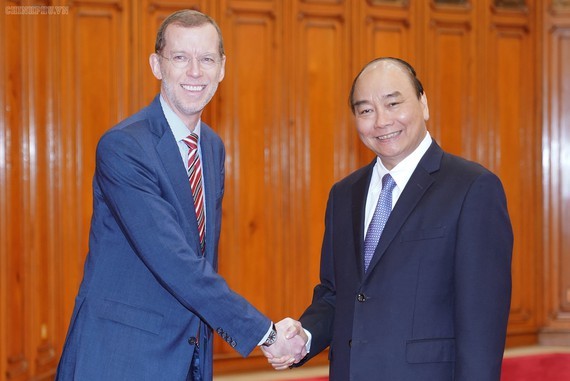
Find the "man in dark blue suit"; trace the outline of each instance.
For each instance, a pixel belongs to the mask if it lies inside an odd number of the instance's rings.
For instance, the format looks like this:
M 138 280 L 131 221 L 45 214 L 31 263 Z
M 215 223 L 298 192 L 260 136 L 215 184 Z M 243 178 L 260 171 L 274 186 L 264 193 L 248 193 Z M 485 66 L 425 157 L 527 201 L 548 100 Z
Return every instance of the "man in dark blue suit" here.
M 427 98 L 413 68 L 401 59 L 379 58 L 365 66 L 353 83 L 350 102 L 358 132 L 364 144 L 376 154 L 375 160 L 334 185 L 330 192 L 326 212 L 324 241 L 322 247 L 320 282 L 315 289 L 312 303 L 299 320 L 312 336 L 309 354 L 303 363 L 330 345 L 330 381 L 499 381 L 511 297 L 511 263 L 513 236 L 503 188 L 498 177 L 480 165 L 444 152 L 430 136 L 426 127 L 429 114 Z M 382 185 L 384 176 L 394 186 L 389 195 L 384 229 L 376 223 L 375 208 L 384 190 Z M 379 234 L 379 242 L 373 244 L 368 258 L 366 254 L 371 230 Z M 290 364 L 280 358 L 269 359 L 278 370 Z
M 204 14 L 188 10 L 174 13 L 165 20 L 158 31 L 154 54 L 149 57 L 153 73 L 161 82 L 161 92 L 150 105 L 105 133 L 98 144 L 93 189 L 94 200 L 88 254 L 84 270 L 84 277 L 78 293 L 56 379 L 85 381 L 212 380 L 212 329 L 244 357 L 258 345 L 264 345 L 277 354 L 295 352 L 296 362 L 305 355 L 305 337 L 298 336 L 286 341 L 286 328 L 301 330 L 299 323 L 287 318 L 275 325 L 241 296 L 232 291 L 216 271 L 224 188 L 224 146 L 218 135 L 201 120 L 201 114 L 224 77 L 225 58 L 221 33 L 215 22 Z M 189 134 L 197 141 L 197 147 L 191 146 Z

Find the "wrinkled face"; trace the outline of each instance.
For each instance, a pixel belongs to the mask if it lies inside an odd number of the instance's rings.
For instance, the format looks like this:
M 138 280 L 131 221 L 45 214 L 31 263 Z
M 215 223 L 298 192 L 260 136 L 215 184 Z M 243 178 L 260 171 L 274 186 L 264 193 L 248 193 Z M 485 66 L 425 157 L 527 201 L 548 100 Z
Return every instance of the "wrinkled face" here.
M 203 110 L 215 93 L 219 83 L 224 78 L 225 70 L 225 56 L 219 56 L 219 39 L 216 29 L 211 24 L 188 28 L 174 24 L 170 24 L 165 31 L 165 45 L 160 55 L 153 53 L 150 57 L 150 65 L 156 78 L 161 80 L 161 94 L 167 103 L 189 128 L 193 129 Z M 180 67 L 181 58 L 189 60 L 186 66 Z M 211 59 L 215 60 L 215 64 L 203 64 Z
M 355 84 L 355 88 L 353 102 L 356 128 L 363 143 L 379 157 L 386 168 L 390 170 L 415 150 L 426 135 L 426 122 L 429 118 L 429 111 L 425 92 L 419 100 L 410 78 L 402 68 L 395 63 L 387 60 L 375 63 L 365 69 Z

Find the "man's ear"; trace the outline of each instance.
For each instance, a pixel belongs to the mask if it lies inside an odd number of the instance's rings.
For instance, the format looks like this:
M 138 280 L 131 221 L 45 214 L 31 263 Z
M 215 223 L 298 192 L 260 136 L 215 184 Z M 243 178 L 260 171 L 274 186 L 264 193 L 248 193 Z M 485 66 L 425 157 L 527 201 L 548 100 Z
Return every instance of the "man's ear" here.
M 420 99 L 423 107 L 423 116 L 425 121 L 428 121 L 429 119 L 429 110 L 427 98 L 427 97 L 424 91 Z
M 221 82 L 225 76 L 225 70 L 226 56 L 224 55 L 223 54 L 222 58 L 220 74 L 218 80 L 218 82 Z
M 160 65 L 160 58 L 157 53 L 152 53 L 149 58 L 149 63 L 153 74 L 157 79 L 162 80 L 162 75 Z

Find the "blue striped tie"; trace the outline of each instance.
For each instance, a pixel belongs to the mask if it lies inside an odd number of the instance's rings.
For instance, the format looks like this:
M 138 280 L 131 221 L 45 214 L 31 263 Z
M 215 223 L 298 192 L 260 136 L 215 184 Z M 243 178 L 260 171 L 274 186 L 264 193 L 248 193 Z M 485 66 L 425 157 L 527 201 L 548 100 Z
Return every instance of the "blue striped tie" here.
M 364 243 L 364 268 L 366 272 L 373 256 L 381 235 L 392 209 L 392 191 L 396 184 L 390 174 L 386 174 L 382 179 L 382 188 L 373 216 L 368 228 Z

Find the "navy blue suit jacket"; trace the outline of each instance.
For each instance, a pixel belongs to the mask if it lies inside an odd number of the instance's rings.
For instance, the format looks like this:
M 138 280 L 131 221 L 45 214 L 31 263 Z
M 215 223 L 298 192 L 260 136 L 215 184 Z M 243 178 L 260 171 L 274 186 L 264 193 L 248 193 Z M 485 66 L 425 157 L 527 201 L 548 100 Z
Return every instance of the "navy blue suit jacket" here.
M 310 358 L 330 345 L 330 381 L 365 381 L 369 380 L 404 381 L 499 381 L 511 296 L 511 262 L 513 238 L 503 187 L 496 176 L 479 165 L 443 152 L 434 141 L 415 170 L 392 210 L 367 273 L 363 273 L 363 238 L 365 202 L 374 162 L 350 175 L 332 187 L 327 205 L 325 234 L 322 249 L 320 284 L 315 288 L 313 301 L 300 320 L 313 336 Z
M 93 181 L 93 207 L 88 254 L 85 264 L 84 275 L 77 298 L 58 371 L 57 380 L 153 380 L 186 380 L 198 332 L 203 380 L 212 380 L 212 328 L 243 356 L 250 353 L 268 330 L 271 321 L 233 291 L 216 272 L 223 192 L 225 151 L 221 139 L 206 125 L 202 123 L 200 141 L 205 189 L 206 209 L 206 250 L 204 256 L 200 255 L 199 235 L 188 177 L 177 144 L 164 116 L 158 96 L 151 105 L 116 126 L 103 135 L 97 147 L 96 169 Z

